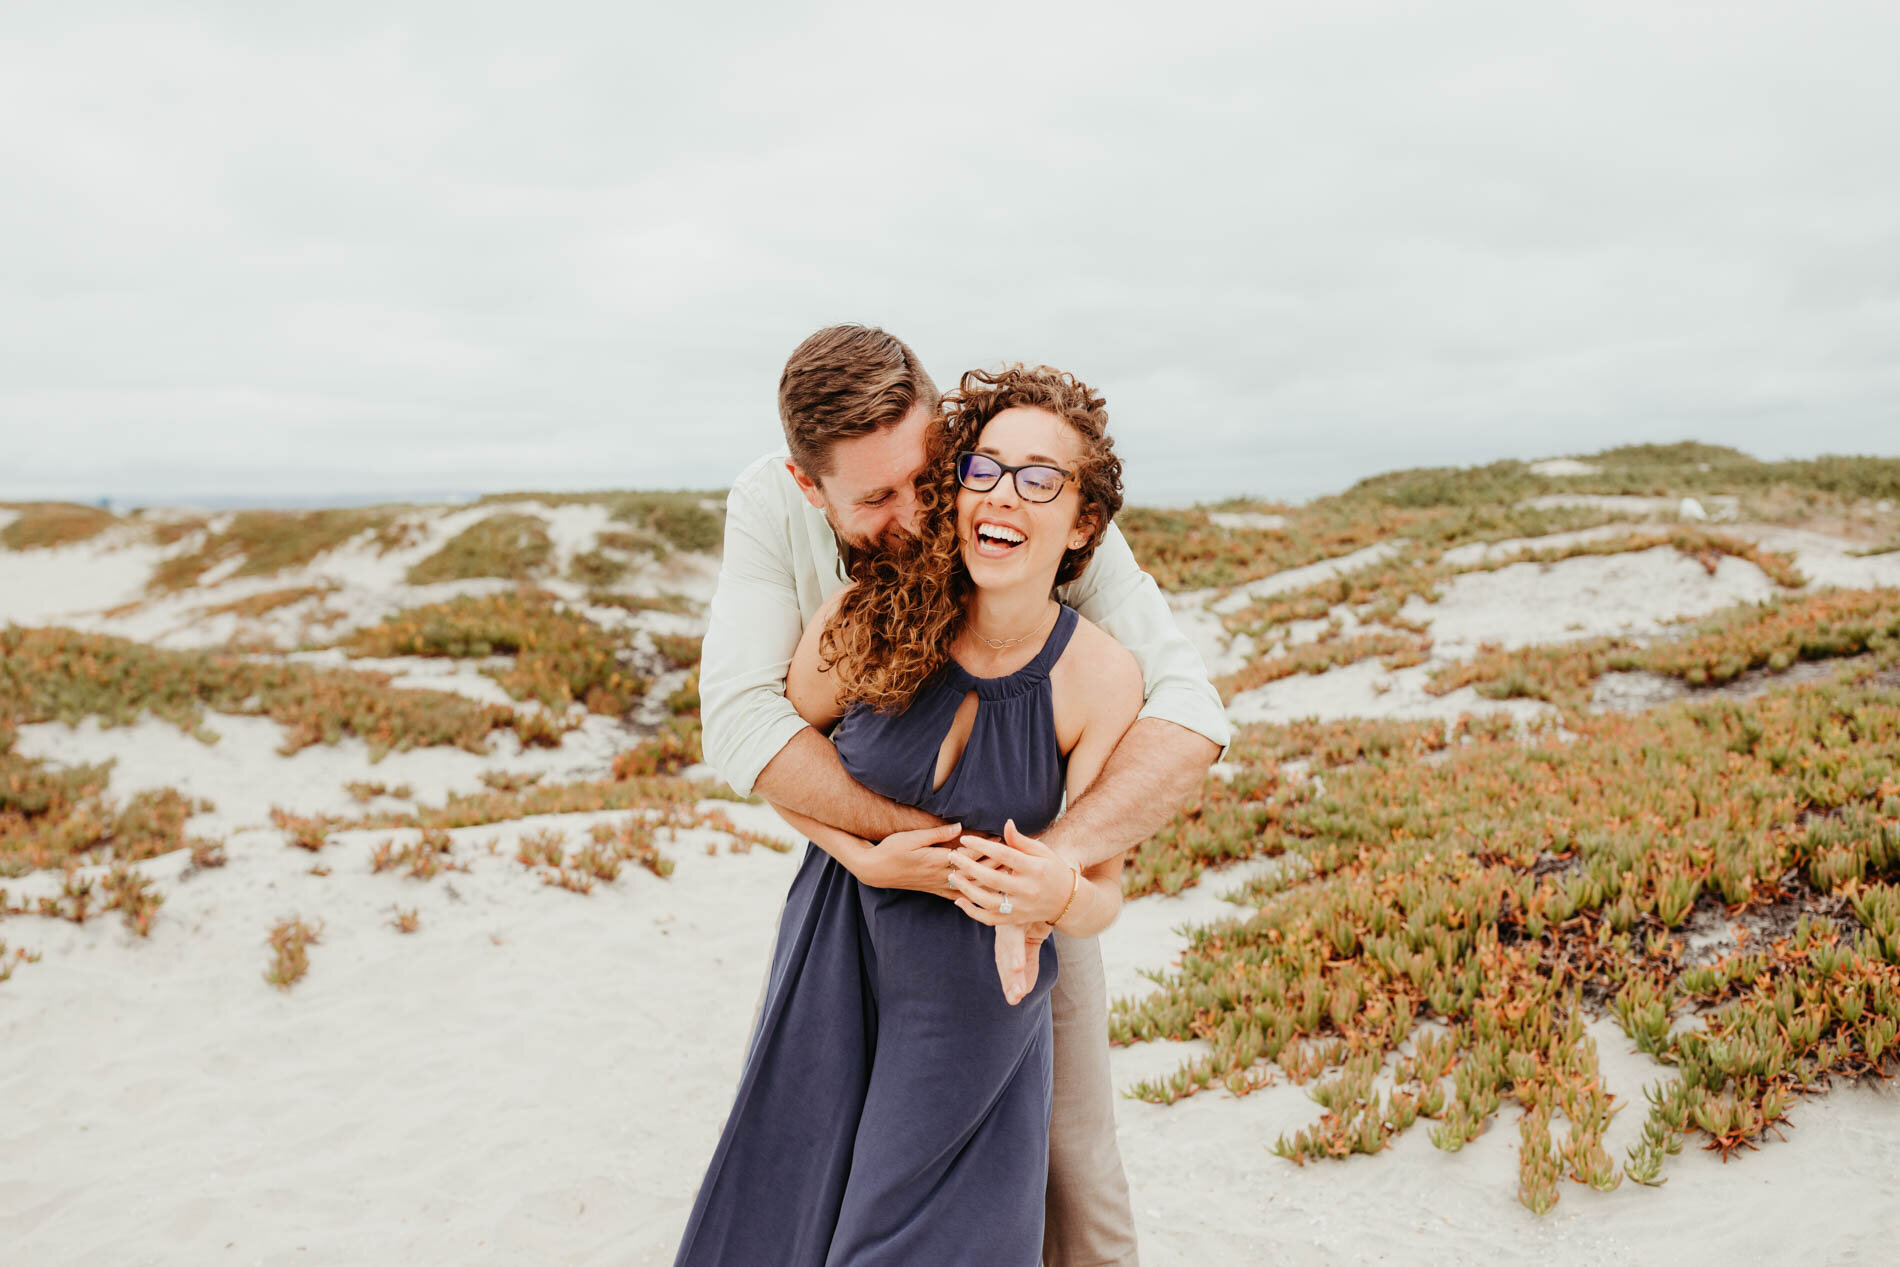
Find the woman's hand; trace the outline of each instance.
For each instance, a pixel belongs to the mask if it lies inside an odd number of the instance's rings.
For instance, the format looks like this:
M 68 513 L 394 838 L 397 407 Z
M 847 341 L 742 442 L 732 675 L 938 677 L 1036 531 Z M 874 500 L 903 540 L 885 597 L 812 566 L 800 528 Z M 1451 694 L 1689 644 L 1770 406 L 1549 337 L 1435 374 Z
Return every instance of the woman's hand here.
M 1078 880 L 1075 867 L 1039 840 L 1019 833 L 1012 819 L 1006 823 L 1003 842 L 970 835 L 961 836 L 962 847 L 952 853 L 950 883 L 958 893 L 957 906 L 970 917 L 988 925 L 1053 924 L 1069 902 Z
M 1048 924 L 1006 924 L 995 927 L 995 956 L 998 973 L 1006 1000 L 1011 1006 L 1015 1006 L 1033 990 L 1039 975 L 1040 948 L 1050 931 Z
M 950 883 L 956 849 L 949 847 L 962 830 L 960 824 L 953 823 L 896 833 L 872 845 L 858 856 L 858 863 L 850 869 L 858 880 L 874 888 L 908 890 L 929 893 L 954 900 L 960 896 Z

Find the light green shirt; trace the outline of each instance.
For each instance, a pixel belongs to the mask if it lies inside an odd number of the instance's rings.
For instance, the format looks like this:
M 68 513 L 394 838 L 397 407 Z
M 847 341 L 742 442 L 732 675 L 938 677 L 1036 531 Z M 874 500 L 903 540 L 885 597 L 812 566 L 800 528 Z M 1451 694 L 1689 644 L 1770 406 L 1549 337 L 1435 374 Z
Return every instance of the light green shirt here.
M 805 501 L 780 453 L 759 459 L 738 477 L 728 497 L 724 553 L 703 647 L 700 675 L 704 751 L 707 759 L 739 793 L 749 794 L 760 772 L 806 724 L 783 694 L 789 665 L 804 629 L 828 597 L 843 584 L 835 536 L 822 512 Z M 1111 525 L 1084 573 L 1057 595 L 1117 640 L 1136 657 L 1144 678 L 1144 717 L 1159 717 L 1195 731 L 1225 749 L 1232 729 L 1199 653 L 1178 627 L 1157 585 L 1137 564 L 1119 529 Z

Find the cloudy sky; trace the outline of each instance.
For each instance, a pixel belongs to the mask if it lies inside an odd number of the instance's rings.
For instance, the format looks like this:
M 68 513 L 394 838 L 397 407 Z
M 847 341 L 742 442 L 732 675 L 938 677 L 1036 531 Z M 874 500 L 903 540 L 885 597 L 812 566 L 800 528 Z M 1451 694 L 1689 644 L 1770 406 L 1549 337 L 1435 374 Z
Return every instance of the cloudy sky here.
M 1382 469 L 1587 451 L 1619 442 L 1697 438 L 1768 456 L 1900 451 L 1900 5 L 1817 1 L 1358 4 L 1351 0 L 1055 6 L 570 3 L 87 4 L 15 0 L 0 28 L 0 497 L 289 499 L 531 488 L 716 487 L 777 440 L 774 386 L 786 353 L 813 327 L 847 319 L 883 325 L 911 341 L 945 387 L 963 368 L 1016 358 L 1068 367 L 1106 391 L 1136 501 L 1313 496 Z

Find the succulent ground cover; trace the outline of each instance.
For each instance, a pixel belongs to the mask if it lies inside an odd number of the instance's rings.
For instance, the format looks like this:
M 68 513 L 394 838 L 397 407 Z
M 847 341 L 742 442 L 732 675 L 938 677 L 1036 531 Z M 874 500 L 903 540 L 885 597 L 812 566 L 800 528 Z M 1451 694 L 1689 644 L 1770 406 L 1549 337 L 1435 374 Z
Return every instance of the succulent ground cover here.
M 407 542 L 401 523 L 402 509 L 395 506 L 301 511 L 248 510 L 232 513 L 220 528 L 204 520 L 168 521 L 152 525 L 151 537 L 160 546 L 186 540 L 187 548 L 160 561 L 147 587 L 155 593 L 170 593 L 195 586 L 209 569 L 239 559 L 231 576 L 267 576 L 306 564 L 368 531 L 384 552 Z
M 313 599 L 319 600 L 334 593 L 338 587 L 333 583 L 286 587 L 262 592 L 227 602 L 207 605 L 200 609 L 200 615 L 207 617 L 230 615 L 245 619 L 253 619 Z
M 527 581 L 544 573 L 554 554 L 545 519 L 537 515 L 515 512 L 497 512 L 474 522 L 443 544 L 440 548 L 411 567 L 406 578 L 411 585 L 463 579 L 498 578 Z
M 269 715 L 287 728 L 285 753 L 353 733 L 370 744 L 372 759 L 392 749 L 445 743 L 482 752 L 495 729 L 512 730 L 524 744 L 554 745 L 568 726 L 545 713 L 496 707 L 440 691 L 393 688 L 388 673 L 329 669 L 229 651 L 177 651 L 71 630 L 10 627 L 0 632 L 0 875 L 99 861 L 133 862 L 185 847 L 212 866 L 218 844 L 185 836 L 184 824 L 201 806 L 171 788 L 140 792 L 121 804 L 106 795 L 109 765 L 51 768 L 11 751 L 17 724 L 96 717 L 107 725 L 130 723 L 149 710 L 202 741 L 215 741 L 207 711 Z M 358 655 L 514 656 L 514 664 L 491 672 L 512 694 L 560 709 L 577 700 L 598 711 L 621 715 L 649 688 L 651 680 L 625 663 L 630 636 L 605 630 L 542 591 L 525 590 L 413 608 L 351 634 L 344 645 Z M 405 815 L 381 814 L 379 824 L 413 823 L 433 830 L 547 813 L 688 805 L 707 791 L 674 776 L 700 759 L 696 672 L 665 699 L 666 718 L 654 732 L 619 755 L 611 779 L 535 787 L 500 784 L 481 794 Z M 272 817 L 290 842 L 318 852 L 347 820 L 278 814 Z M 57 909 L 0 908 L 0 914 L 40 913 L 80 919 L 118 906 L 114 889 L 104 907 L 73 880 Z M 304 586 L 255 595 L 219 608 L 256 615 L 330 592 L 326 586 Z M 663 635 L 654 646 L 668 665 L 696 665 L 698 638 Z M 358 801 L 409 796 L 409 789 L 356 780 L 348 789 Z
M 606 508 L 612 520 L 630 529 L 611 544 L 618 550 L 644 550 L 662 555 L 669 549 L 691 552 L 717 552 L 723 540 L 723 517 L 711 505 L 724 506 L 724 492 L 622 490 L 590 493 L 508 493 L 485 496 L 476 504 L 484 505 L 531 501 L 547 506 L 598 505 Z
M 1218 1083 L 1244 1095 L 1272 1077 L 1267 1061 L 1311 1087 L 1322 1116 L 1276 1146 L 1297 1162 L 1376 1151 L 1423 1116 L 1438 1147 L 1454 1150 L 1486 1129 L 1505 1100 L 1521 1105 L 1520 1198 L 1536 1211 L 1550 1208 L 1562 1177 L 1599 1187 L 1661 1180 L 1665 1157 L 1692 1139 L 1726 1153 L 1756 1145 L 1785 1119 L 1795 1100 L 1833 1077 L 1893 1071 L 1900 1055 L 1900 693 L 1872 685 L 1792 689 L 1749 701 L 1681 702 L 1641 716 L 1578 716 L 1520 737 L 1497 725 L 1435 740 L 1421 728 L 1367 732 L 1363 760 L 1290 777 L 1278 763 L 1288 755 L 1349 757 L 1353 746 L 1325 732 L 1253 731 L 1236 773 L 1129 878 L 1135 890 L 1161 874 L 1166 852 L 1205 857 L 1204 834 L 1236 854 L 1284 856 L 1289 862 L 1243 895 L 1254 914 L 1196 931 L 1181 965 L 1150 1000 L 1118 1005 L 1110 1024 L 1116 1041 L 1202 1037 L 1211 1051 L 1137 1093 L 1164 1102 Z M 1652 1087 L 1642 1142 L 1619 1162 L 1601 1144 L 1612 1111 L 1583 1022 L 1601 1009 L 1614 1014 L 1635 1043 L 1677 1074 Z M 1686 933 L 1698 917 L 1738 929 L 1733 950 L 1708 951 Z
M 1242 500 L 1191 510 L 1125 509 L 1117 519 L 1137 556 L 1165 590 L 1227 587 L 1399 538 L 1442 551 L 1455 546 L 1588 528 L 1621 518 L 1614 510 L 1588 507 L 1534 507 L 1524 503 L 1549 494 L 1668 497 L 1717 494 L 1739 495 L 1743 517 L 1756 521 L 1795 522 L 1844 511 L 1882 499 L 1900 501 L 1900 459 L 1862 457 L 1763 462 L 1730 448 L 1693 444 L 1625 446 L 1585 457 L 1594 472 L 1550 477 L 1517 460 L 1469 468 L 1428 468 L 1393 472 L 1362 481 L 1339 494 L 1294 507 Z M 1285 521 L 1279 528 L 1222 528 L 1211 516 L 1223 510 L 1274 515 Z
M 133 862 L 189 846 L 183 825 L 202 805 L 171 789 L 140 792 L 121 804 L 106 796 L 110 765 L 100 764 L 55 768 L 12 751 L 18 734 L 12 725 L 0 721 L 0 877 L 63 865 L 72 860 Z
M 0 502 L 0 509 L 16 511 L 17 515 L 0 530 L 0 548 L 15 550 L 51 548 L 79 543 L 93 538 L 118 521 L 112 513 L 101 508 L 71 503 L 39 502 Z
M 613 715 L 624 713 L 647 689 L 651 681 L 622 661 L 629 639 L 606 630 L 583 615 L 564 606 L 544 591 L 524 588 L 516 592 L 459 598 L 404 610 L 348 635 L 341 644 L 351 655 L 381 657 L 412 655 L 459 658 L 513 655 L 513 665 L 486 671 L 516 699 L 535 699 L 557 711 L 576 701 L 592 712 Z
M 1679 678 L 1693 686 L 1722 685 L 1752 670 L 1784 671 L 1795 663 L 1900 651 L 1900 589 L 1864 590 L 1829 590 L 1761 605 L 1748 605 L 1711 617 L 1685 636 L 1640 645 L 1625 639 L 1592 639 L 1575 643 L 1482 651 L 1473 660 L 1440 668 L 1426 689 L 1441 694 L 1469 685 L 1486 697 L 1541 699 L 1564 708 L 1577 709 L 1587 704 L 1595 681 L 1606 672 L 1642 670 Z
M 1687 443 L 1625 445 L 1580 457 L 1593 471 L 1567 475 L 1538 474 L 1530 463 L 1506 461 L 1470 468 L 1423 468 L 1390 472 L 1361 481 L 1338 497 L 1398 506 L 1500 505 L 1552 492 L 1598 495 L 1678 496 L 1716 494 L 1742 495 L 1745 500 L 1778 493 L 1789 506 L 1805 500 L 1804 513 L 1826 500 L 1900 500 L 1900 459 L 1856 456 L 1765 462 L 1730 447 Z M 1749 518 L 1757 518 L 1760 507 L 1744 506 Z
M 1227 503 L 1225 510 L 1274 514 L 1286 522 L 1280 528 L 1227 528 L 1211 518 L 1219 509 L 1161 510 L 1127 508 L 1116 518 L 1141 564 L 1165 590 L 1224 588 L 1344 555 L 1385 542 L 1405 540 L 1440 548 L 1587 528 L 1614 521 L 1615 515 L 1589 508 L 1403 507 L 1325 498 L 1303 507 L 1289 508 L 1263 503 Z
M 1436 602 L 1446 581 L 1462 573 L 1493 571 L 1525 563 L 1551 564 L 1575 558 L 1602 556 L 1671 547 L 1694 559 L 1713 575 L 1723 555 L 1753 562 L 1782 587 L 1796 589 L 1807 583 L 1787 555 L 1765 550 L 1731 535 L 1695 527 L 1675 527 L 1664 530 L 1641 530 L 1544 547 L 1527 546 L 1455 567 L 1444 561 L 1441 547 L 1409 541 L 1392 555 L 1307 586 L 1248 604 L 1222 618 L 1227 631 L 1252 638 L 1257 654 L 1247 664 L 1215 682 L 1225 698 L 1298 673 L 1317 673 L 1378 656 L 1389 670 L 1423 663 L 1433 647 L 1424 623 L 1401 614 L 1406 601 Z M 1296 621 L 1326 621 L 1309 642 L 1292 641 Z M 1458 668 L 1442 672 L 1440 680 L 1462 685 Z M 1341 612 L 1351 617 L 1351 627 L 1342 622 Z
M 17 724 L 59 720 L 72 725 L 91 715 L 107 725 L 129 724 L 148 711 L 202 740 L 216 739 L 205 720 L 206 710 L 271 717 L 286 728 L 285 756 L 309 745 L 353 735 L 367 742 L 373 761 L 388 751 L 418 746 L 453 745 L 475 752 L 487 751 L 487 737 L 498 730 L 513 731 L 524 745 L 558 745 L 564 724 L 545 714 L 485 704 L 437 691 L 392 688 L 388 674 L 320 667 L 214 651 L 168 651 L 117 637 L 61 629 L 9 626 L 0 630 L 0 719 Z

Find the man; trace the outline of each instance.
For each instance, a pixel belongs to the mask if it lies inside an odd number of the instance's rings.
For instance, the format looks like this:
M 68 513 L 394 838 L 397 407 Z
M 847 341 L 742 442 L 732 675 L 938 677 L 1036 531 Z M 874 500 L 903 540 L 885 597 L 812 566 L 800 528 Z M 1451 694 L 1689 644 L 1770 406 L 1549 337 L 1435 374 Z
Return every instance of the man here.
M 938 416 L 939 392 L 908 346 L 882 331 L 848 324 L 819 330 L 795 349 L 780 379 L 779 406 L 788 450 L 759 460 L 739 476 L 729 497 L 725 549 L 700 667 L 706 757 L 735 787 L 864 839 L 837 860 L 864 884 L 932 893 L 954 900 L 944 849 L 955 844 L 959 827 L 872 793 L 848 776 L 828 738 L 807 726 L 784 697 L 785 675 L 804 627 L 844 579 L 840 553 L 913 528 L 918 511 L 913 482 L 925 459 L 925 438 Z M 1153 580 L 1140 571 L 1119 531 L 1111 527 L 1086 571 L 1060 596 L 1131 650 L 1143 670 L 1146 705 L 1094 784 L 1040 838 L 1074 865 L 1084 869 L 1140 843 L 1170 819 L 1226 744 L 1231 731 L 1199 655 L 1178 629 Z M 1044 1259 L 1052 1267 L 1135 1263 L 1136 1247 L 1128 1191 L 1115 1138 L 1106 1040 L 1106 998 L 1099 945 L 1054 934 L 1060 966 L 1053 996 L 1055 1071 Z M 1059 912 L 1018 909 L 1022 922 L 1052 921 Z

